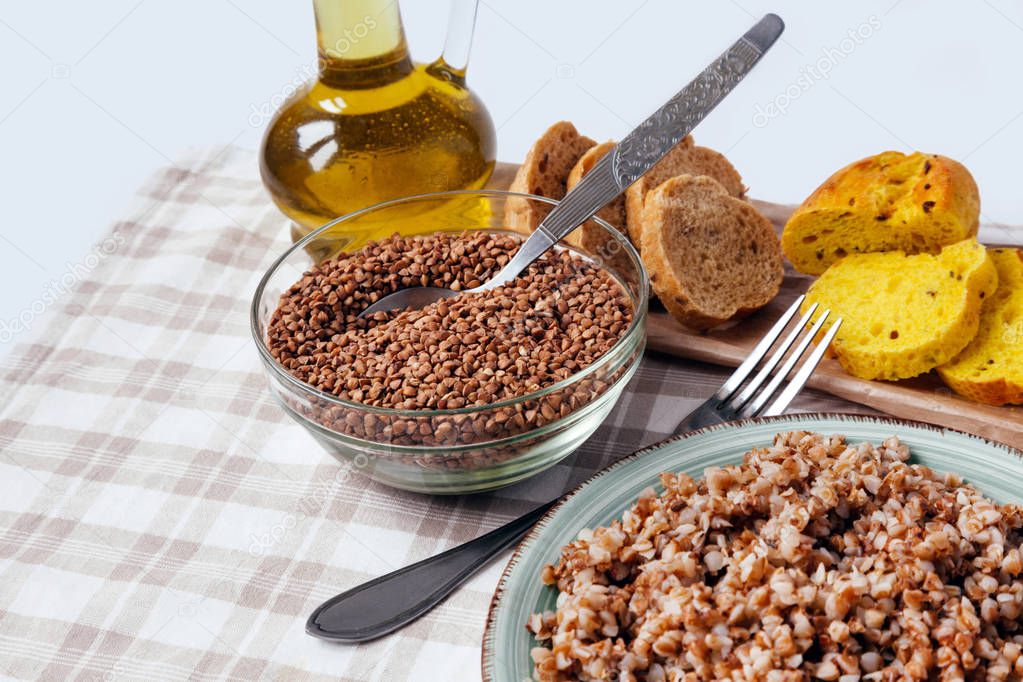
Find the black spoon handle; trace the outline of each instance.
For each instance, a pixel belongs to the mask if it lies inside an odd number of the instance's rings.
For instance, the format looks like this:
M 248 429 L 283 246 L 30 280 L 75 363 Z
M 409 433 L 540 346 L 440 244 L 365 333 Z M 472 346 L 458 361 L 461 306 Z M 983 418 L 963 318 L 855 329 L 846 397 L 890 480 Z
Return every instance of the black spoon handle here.
M 367 641 L 389 633 L 414 620 L 443 600 L 479 568 L 504 550 L 518 542 L 558 500 L 553 500 L 500 527 L 473 540 L 358 586 L 323 603 L 309 617 L 305 628 L 308 634 L 324 639 L 346 642 Z

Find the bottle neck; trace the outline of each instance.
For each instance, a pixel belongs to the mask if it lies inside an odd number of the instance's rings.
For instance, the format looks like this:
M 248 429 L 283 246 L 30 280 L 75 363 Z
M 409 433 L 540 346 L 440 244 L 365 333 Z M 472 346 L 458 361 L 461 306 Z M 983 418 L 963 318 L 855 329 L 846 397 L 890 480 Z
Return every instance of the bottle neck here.
M 413 69 L 402 24 L 397 0 L 313 0 L 317 29 L 320 80 L 331 86 L 352 88 L 381 86 L 407 76 Z

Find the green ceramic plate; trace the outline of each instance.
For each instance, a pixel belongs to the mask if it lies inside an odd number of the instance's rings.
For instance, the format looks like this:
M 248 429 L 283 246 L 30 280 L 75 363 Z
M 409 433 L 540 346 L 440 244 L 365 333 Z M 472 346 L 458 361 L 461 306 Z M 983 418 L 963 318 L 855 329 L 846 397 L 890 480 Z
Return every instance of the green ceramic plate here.
M 739 463 L 743 454 L 753 447 L 769 444 L 777 432 L 796 429 L 812 430 L 827 434 L 844 434 L 850 442 L 879 442 L 895 434 L 910 447 L 911 459 L 941 472 L 956 471 L 997 502 L 1023 501 L 1023 452 L 961 432 L 890 418 L 832 414 L 803 414 L 728 423 L 703 429 L 629 456 L 593 476 L 547 514 L 518 547 L 505 570 L 494 597 L 484 635 L 482 661 L 483 677 L 487 682 L 521 682 L 531 679 L 532 667 L 529 651 L 537 643 L 523 626 L 532 612 L 555 609 L 556 590 L 542 585 L 539 578 L 543 566 L 556 560 L 561 547 L 574 539 L 580 529 L 608 524 L 634 502 L 640 491 L 652 485 L 658 488 L 659 474 L 665 471 L 682 471 L 698 477 L 707 466 Z

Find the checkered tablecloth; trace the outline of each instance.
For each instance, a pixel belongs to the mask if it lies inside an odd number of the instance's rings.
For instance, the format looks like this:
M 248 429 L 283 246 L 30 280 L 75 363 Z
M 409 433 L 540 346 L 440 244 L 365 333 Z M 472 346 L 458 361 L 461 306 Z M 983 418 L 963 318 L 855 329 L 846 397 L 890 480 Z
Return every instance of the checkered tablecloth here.
M 0 676 L 16 679 L 160 680 L 209 679 L 478 680 L 479 649 L 486 611 L 504 562 L 497 560 L 428 616 L 390 637 L 358 646 L 331 645 L 306 636 L 303 623 L 314 606 L 346 588 L 474 537 L 570 487 L 615 458 L 660 438 L 720 382 L 727 371 L 649 354 L 611 418 L 581 449 L 545 475 L 491 494 L 449 498 L 404 493 L 381 486 L 338 464 L 275 405 L 266 386 L 249 333 L 247 304 L 262 272 L 288 244 L 288 226 L 263 192 L 253 153 L 229 148 L 190 154 L 146 182 L 137 193 L 137 204 L 43 301 L 34 327 L 9 341 L 19 344 L 0 364 Z M 801 409 L 862 409 L 810 392 L 797 403 Z

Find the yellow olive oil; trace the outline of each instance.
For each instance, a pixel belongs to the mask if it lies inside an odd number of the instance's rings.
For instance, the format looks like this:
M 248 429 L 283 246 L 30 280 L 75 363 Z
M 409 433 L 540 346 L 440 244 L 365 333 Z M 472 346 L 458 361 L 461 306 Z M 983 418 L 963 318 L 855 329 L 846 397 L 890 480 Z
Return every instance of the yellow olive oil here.
M 451 66 L 443 57 L 428 65 L 415 64 L 410 59 L 396 0 L 314 0 L 319 46 L 319 76 L 291 98 L 274 117 L 265 133 L 261 155 L 261 177 L 278 207 L 293 220 L 292 236 L 296 240 L 333 218 L 385 201 L 409 195 L 448 190 L 482 188 L 493 170 L 496 152 L 494 125 L 482 102 L 466 87 L 464 65 Z M 336 227 L 338 248 L 355 249 L 370 240 L 387 236 L 395 230 L 390 226 L 359 219 Z M 436 218 L 424 222 L 424 226 L 444 223 Z M 466 207 L 451 207 L 459 213 Z

